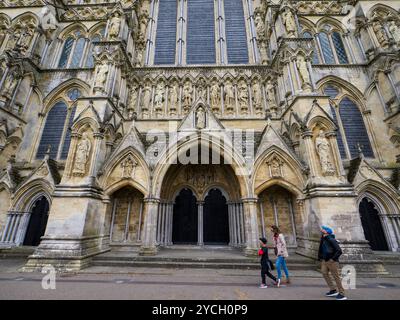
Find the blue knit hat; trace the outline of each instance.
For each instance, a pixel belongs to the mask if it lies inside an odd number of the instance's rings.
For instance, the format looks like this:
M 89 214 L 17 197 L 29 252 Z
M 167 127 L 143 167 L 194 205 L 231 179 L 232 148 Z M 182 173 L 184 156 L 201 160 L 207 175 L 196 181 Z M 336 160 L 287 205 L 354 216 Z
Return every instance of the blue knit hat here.
M 324 230 L 329 234 L 333 234 L 333 230 L 330 228 L 326 226 L 325 226 L 320 227 Z

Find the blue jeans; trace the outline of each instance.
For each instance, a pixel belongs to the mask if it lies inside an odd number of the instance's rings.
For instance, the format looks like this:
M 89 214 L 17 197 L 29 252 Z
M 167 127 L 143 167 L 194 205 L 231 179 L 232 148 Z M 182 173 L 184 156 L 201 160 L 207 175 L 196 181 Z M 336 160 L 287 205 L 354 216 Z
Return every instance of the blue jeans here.
M 277 260 L 276 261 L 276 267 L 277 271 L 278 279 L 281 279 L 281 268 L 282 266 L 285 273 L 287 280 L 289 277 L 289 271 L 288 271 L 285 258 L 282 256 L 278 256 Z

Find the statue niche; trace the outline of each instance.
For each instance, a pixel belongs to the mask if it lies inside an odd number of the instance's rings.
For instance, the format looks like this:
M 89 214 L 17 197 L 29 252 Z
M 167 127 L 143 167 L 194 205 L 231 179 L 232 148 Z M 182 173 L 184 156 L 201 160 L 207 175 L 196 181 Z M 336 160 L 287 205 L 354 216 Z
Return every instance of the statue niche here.
M 81 139 L 77 146 L 75 154 L 75 158 L 73 171 L 73 175 L 76 176 L 85 176 L 87 172 L 87 165 L 89 161 L 92 144 L 88 137 L 88 133 L 87 132 L 83 133 L 83 134 Z

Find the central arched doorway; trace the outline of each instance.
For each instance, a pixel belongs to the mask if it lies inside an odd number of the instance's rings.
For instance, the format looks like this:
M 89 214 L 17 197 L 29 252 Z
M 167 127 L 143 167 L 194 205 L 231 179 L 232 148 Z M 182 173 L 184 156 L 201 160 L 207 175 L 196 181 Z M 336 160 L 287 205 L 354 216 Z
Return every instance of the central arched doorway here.
M 30 246 L 38 246 L 40 242 L 42 236 L 44 235 L 47 223 L 49 210 L 49 203 L 45 196 L 41 196 L 40 198 L 36 200 L 32 207 L 29 222 L 25 236 L 23 245 Z
M 379 217 L 379 212 L 376 207 L 374 203 L 366 197 L 362 199 L 359 205 L 359 209 L 361 221 L 364 232 L 365 237 L 369 242 L 370 246 L 372 250 L 381 251 L 385 251 L 389 250 L 388 246 L 382 225 L 381 221 Z
M 180 192 L 176 198 L 175 203 L 173 209 L 173 225 L 172 240 L 173 244 L 197 244 L 198 240 L 198 219 L 197 200 L 192 191 L 187 188 L 183 188 Z
M 220 190 L 216 188 L 210 190 L 205 198 L 204 205 L 204 210 L 203 214 L 204 224 L 203 222 L 204 230 L 204 244 L 218 244 L 225 245 L 229 243 L 229 220 L 227 200 Z

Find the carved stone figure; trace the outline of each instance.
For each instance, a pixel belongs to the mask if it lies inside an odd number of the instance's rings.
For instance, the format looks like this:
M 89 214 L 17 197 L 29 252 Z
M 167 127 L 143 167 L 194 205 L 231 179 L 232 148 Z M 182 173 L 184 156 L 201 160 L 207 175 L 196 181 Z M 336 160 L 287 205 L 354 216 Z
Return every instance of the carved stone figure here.
M 259 82 L 255 82 L 253 85 L 253 93 L 252 97 L 253 101 L 253 105 L 257 114 L 263 113 L 262 112 L 262 91 Z
M 151 100 L 152 90 L 151 85 L 148 83 L 147 83 L 143 90 L 143 96 L 141 108 L 143 117 L 145 118 L 148 116 L 148 112 Z
M 213 111 L 217 114 L 221 113 L 220 112 L 221 105 L 220 96 L 220 88 L 218 84 L 219 83 L 214 82 L 211 87 L 211 93 L 210 91 L 211 99 L 211 107 Z
M 330 145 L 325 135 L 323 130 L 320 130 L 315 142 L 316 149 L 319 156 L 323 176 L 330 176 L 335 174 L 335 170 L 332 163 L 331 159 L 330 150 Z
M 141 37 L 146 37 L 146 32 L 147 28 L 148 18 L 147 14 L 143 14 L 140 18 L 139 26 L 140 36 Z
M 281 177 L 282 175 L 281 169 L 282 163 L 275 155 L 268 163 L 270 169 L 270 173 L 271 177 Z
M 176 113 L 177 107 L 179 103 L 179 87 L 177 84 L 173 84 L 171 88 L 170 87 L 169 98 L 169 111 L 170 115 L 175 115 Z
M 186 81 L 183 88 L 183 110 L 185 114 L 189 111 L 192 101 L 193 88 L 192 87 L 189 81 Z
M 258 39 L 263 39 L 265 36 L 265 28 L 263 20 L 261 15 L 259 14 L 257 15 L 256 16 L 255 21 L 257 36 Z
M 269 108 L 273 108 L 276 107 L 276 99 L 275 94 L 274 85 L 273 85 L 271 80 L 268 80 L 266 86 L 266 95 L 267 103 Z
M 109 68 L 107 63 L 105 62 L 98 66 L 96 74 L 94 87 L 104 89 L 105 84 L 107 79 Z
M 261 61 L 262 64 L 264 65 L 268 64 L 268 60 L 267 45 L 266 41 L 261 41 L 260 43 L 259 41 L 259 46 Z
M 203 108 L 204 107 L 199 107 L 196 111 L 195 119 L 196 121 L 196 128 L 199 129 L 204 129 L 206 126 L 206 114 Z
M 86 173 L 86 167 L 89 159 L 91 148 L 91 143 L 88 137 L 88 136 L 87 132 L 83 133 L 82 138 L 77 147 L 76 152 L 74 165 L 73 174 L 76 175 L 85 175 Z
M 118 38 L 120 31 L 121 22 L 121 18 L 118 12 L 114 12 L 113 16 L 110 21 L 109 28 L 109 33 L 108 31 L 109 36 L 109 40 L 114 40 Z
M 4 82 L 3 89 L 3 95 L 9 98 L 11 98 L 18 83 L 18 80 L 13 72 L 10 72 L 7 76 Z
M 374 31 L 376 36 L 379 43 L 382 47 L 387 47 L 388 45 L 388 38 L 383 26 L 380 22 L 376 20 L 376 21 L 373 22 L 372 27 Z
M 154 105 L 156 113 L 158 116 L 162 113 L 163 108 L 164 96 L 165 92 L 165 88 L 163 82 L 159 82 L 156 88 L 154 99 Z
M 248 107 L 248 104 L 249 102 L 248 97 L 249 99 L 248 89 L 247 85 L 245 81 L 241 81 L 239 84 L 239 93 L 238 97 L 240 108 L 242 113 L 247 113 L 249 105 Z
M 303 55 L 299 54 L 297 57 L 296 65 L 302 84 L 302 89 L 306 90 L 311 88 L 310 77 L 308 69 L 307 63 Z
M 287 8 L 286 8 L 284 12 L 282 13 L 283 23 L 285 27 L 288 37 L 293 38 L 293 37 L 297 37 L 297 28 L 295 19 L 293 14 L 292 11 Z
M 137 105 L 137 87 L 135 86 L 134 85 L 131 89 L 130 96 L 129 109 L 135 110 Z
M 224 86 L 224 103 L 225 107 L 228 112 L 228 113 L 232 113 L 235 107 L 235 96 L 234 89 L 232 83 L 228 80 L 226 84 Z
M 142 66 L 143 54 L 143 50 L 140 48 L 139 47 L 136 53 L 136 62 L 135 66 L 138 67 Z
M 125 160 L 121 162 L 122 174 L 122 178 L 133 178 L 134 169 L 137 165 L 137 162 L 133 159 L 131 155 L 129 155 Z
M 400 43 L 400 29 L 394 20 L 390 21 L 388 28 L 395 42 L 398 44 Z

